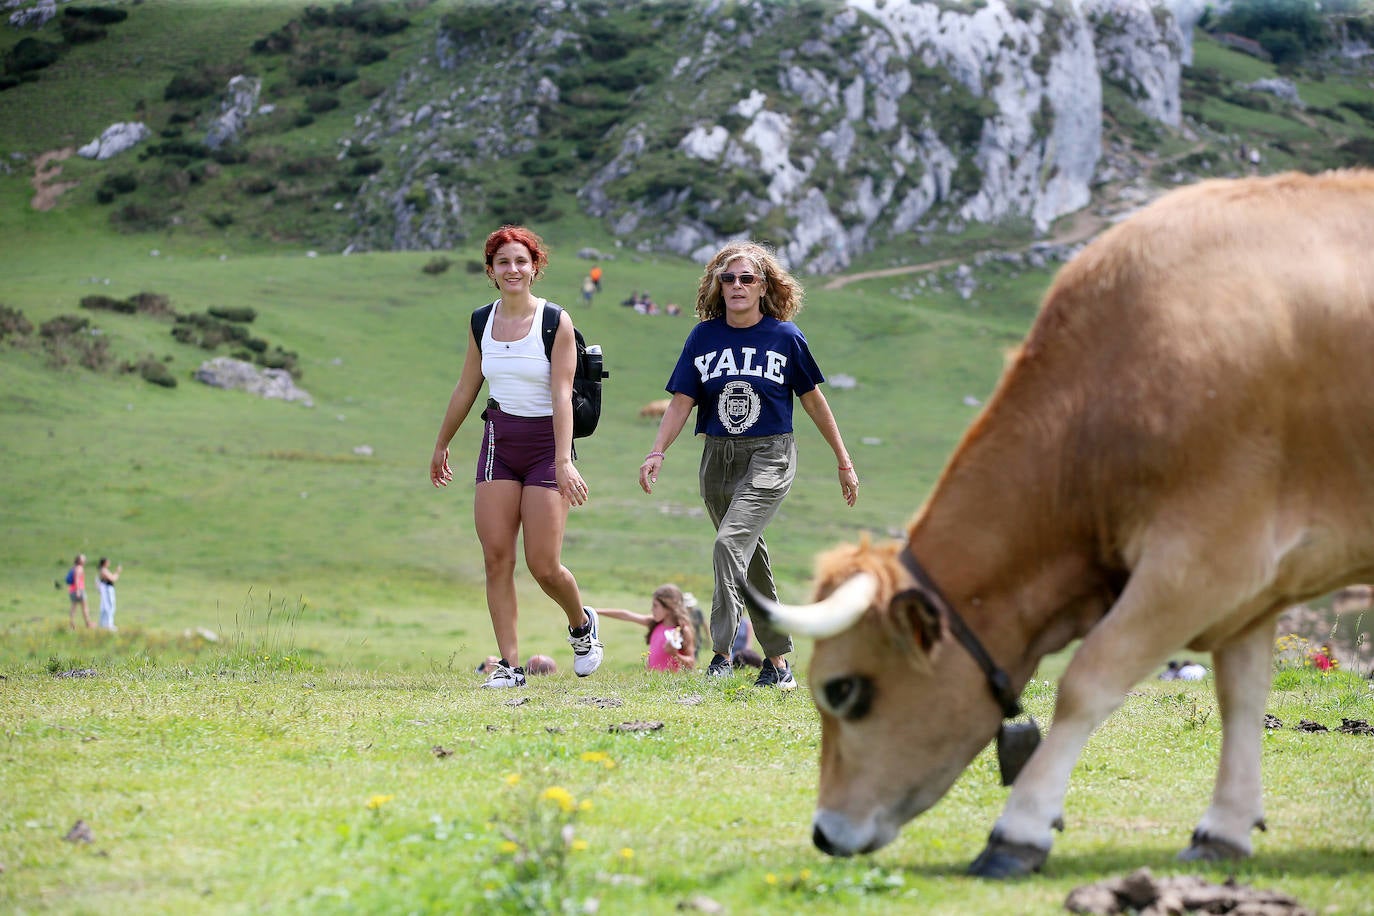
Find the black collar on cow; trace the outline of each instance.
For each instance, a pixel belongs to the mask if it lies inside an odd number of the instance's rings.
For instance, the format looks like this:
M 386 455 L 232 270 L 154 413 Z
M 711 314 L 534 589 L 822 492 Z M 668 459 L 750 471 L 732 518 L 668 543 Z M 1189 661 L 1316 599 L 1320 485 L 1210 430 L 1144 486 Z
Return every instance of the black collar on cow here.
M 992 693 L 999 705 L 1004 719 L 997 736 L 999 765 L 1003 785 L 1010 785 L 1040 741 L 1039 729 L 1033 717 L 1026 723 L 1009 723 L 1004 720 L 1019 717 L 1024 711 L 1008 674 L 996 664 L 978 639 L 917 560 L 908 545 L 899 555 L 901 562 L 917 583 L 913 591 L 918 599 L 947 622 L 953 635 L 983 671 Z

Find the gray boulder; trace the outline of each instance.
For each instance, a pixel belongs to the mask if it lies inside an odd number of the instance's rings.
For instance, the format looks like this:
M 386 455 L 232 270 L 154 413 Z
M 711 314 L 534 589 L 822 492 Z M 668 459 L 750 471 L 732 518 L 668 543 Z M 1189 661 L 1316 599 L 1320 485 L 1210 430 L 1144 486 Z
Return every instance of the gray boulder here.
M 221 114 L 212 122 L 205 139 L 205 145 L 211 149 L 216 149 L 236 141 L 246 124 L 248 119 L 256 110 L 261 88 L 261 79 L 238 74 L 228 82 L 226 98 L 221 102 Z
M 309 394 L 296 386 L 289 372 L 282 369 L 259 369 L 250 363 L 227 357 L 216 357 L 202 364 L 194 375 L 195 379 L 210 386 L 225 389 L 246 391 L 264 398 L 303 402 L 303 406 L 314 407 L 313 400 Z
M 151 130 L 142 122 L 123 122 L 114 124 L 105 129 L 99 137 L 77 150 L 78 155 L 88 159 L 107 160 L 131 148 L 151 136 Z

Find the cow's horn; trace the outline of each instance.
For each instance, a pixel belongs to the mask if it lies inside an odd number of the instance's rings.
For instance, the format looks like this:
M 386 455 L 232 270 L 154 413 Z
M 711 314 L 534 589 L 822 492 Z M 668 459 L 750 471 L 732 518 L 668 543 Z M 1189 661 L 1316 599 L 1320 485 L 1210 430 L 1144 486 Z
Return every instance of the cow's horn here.
M 768 614 L 775 627 L 792 635 L 824 638 L 835 635 L 851 627 L 870 606 L 878 591 L 878 578 L 871 573 L 863 572 L 855 575 L 837 588 L 824 600 L 808 605 L 786 605 L 768 598 L 746 583 L 744 588 L 747 602 Z

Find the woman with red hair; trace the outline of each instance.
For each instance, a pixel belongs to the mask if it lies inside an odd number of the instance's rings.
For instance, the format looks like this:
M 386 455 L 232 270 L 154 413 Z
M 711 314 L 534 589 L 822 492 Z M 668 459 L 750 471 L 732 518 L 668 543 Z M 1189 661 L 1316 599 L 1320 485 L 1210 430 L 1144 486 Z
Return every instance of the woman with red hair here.
M 475 529 L 483 550 L 487 601 L 500 657 L 482 686 L 496 688 L 525 686 L 517 633 L 517 596 L 514 578 L 517 536 L 523 527 L 525 562 L 538 585 L 566 613 L 575 672 L 581 678 L 598 669 L 603 656 L 595 610 L 583 605 L 576 579 L 560 560 L 568 509 L 585 503 L 590 492 L 572 459 L 573 429 L 571 394 L 576 355 L 573 324 L 568 314 L 560 309 L 552 353 L 546 356 L 542 333 L 544 310 L 559 308 L 531 291 L 548 262 L 547 249 L 538 235 L 523 226 L 505 226 L 491 234 L 485 244 L 486 274 L 501 295 L 489 308 L 478 339 L 472 328 L 462 370 L 442 421 L 431 461 L 430 478 L 437 488 L 452 481 L 448 447 L 476 401 L 484 379 L 491 395 L 481 416 L 486 423 L 476 468 Z

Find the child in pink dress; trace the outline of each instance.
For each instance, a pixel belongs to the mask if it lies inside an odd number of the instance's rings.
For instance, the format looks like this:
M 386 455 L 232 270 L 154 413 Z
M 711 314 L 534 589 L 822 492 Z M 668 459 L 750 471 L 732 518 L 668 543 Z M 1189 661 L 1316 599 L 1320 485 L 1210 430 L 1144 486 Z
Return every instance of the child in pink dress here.
M 650 614 L 644 614 L 617 608 L 596 608 L 597 613 L 605 618 L 622 620 L 644 626 L 647 630 L 646 641 L 649 646 L 645 664 L 648 670 L 674 672 L 695 667 L 696 650 L 694 628 L 685 604 L 683 593 L 677 585 L 665 584 L 653 592 Z

